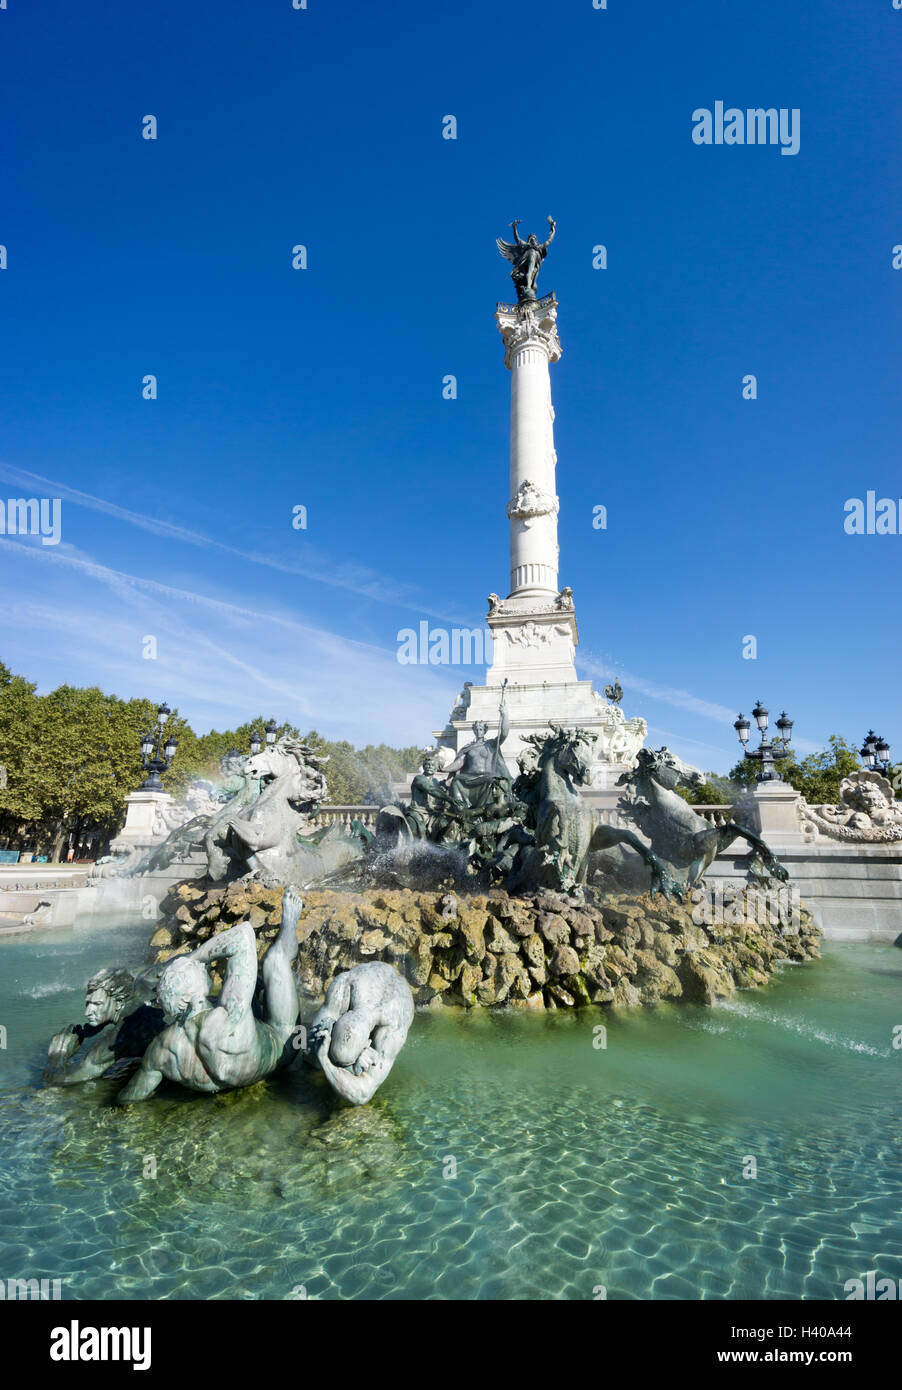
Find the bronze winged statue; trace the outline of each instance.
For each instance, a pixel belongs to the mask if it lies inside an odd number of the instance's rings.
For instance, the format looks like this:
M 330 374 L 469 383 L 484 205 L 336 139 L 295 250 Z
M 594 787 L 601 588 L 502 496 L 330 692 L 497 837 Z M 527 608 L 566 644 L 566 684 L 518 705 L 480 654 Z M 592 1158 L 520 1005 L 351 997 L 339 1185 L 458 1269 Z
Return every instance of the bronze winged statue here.
M 534 302 L 536 298 L 535 286 L 540 266 L 555 235 L 556 225 L 553 218 L 549 214 L 548 219 L 550 232 L 546 242 L 539 244 L 536 234 L 531 234 L 524 242 L 517 230 L 521 219 L 514 220 L 511 225 L 515 240 L 512 244 L 500 238 L 495 239 L 499 251 L 512 265 L 511 277 L 517 290 L 518 304 Z

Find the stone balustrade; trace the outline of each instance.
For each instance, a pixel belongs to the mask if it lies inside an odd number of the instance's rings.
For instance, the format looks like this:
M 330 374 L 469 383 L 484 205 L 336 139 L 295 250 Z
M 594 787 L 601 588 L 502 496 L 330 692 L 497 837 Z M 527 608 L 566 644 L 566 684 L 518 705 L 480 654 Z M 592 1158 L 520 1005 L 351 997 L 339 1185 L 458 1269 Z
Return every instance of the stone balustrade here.
M 734 807 L 730 804 L 692 804 L 692 809 L 706 820 L 717 826 L 724 826 L 734 815 Z
M 367 829 L 374 830 L 379 807 L 374 805 L 336 804 L 322 804 L 315 814 L 311 816 L 308 823 L 310 829 L 319 829 L 336 822 L 340 823 L 344 828 L 349 830 L 353 820 L 359 820 Z
M 374 829 L 379 807 L 372 805 L 348 804 L 323 804 L 314 816 L 310 816 L 309 825 L 311 829 L 319 829 L 337 821 L 348 830 L 352 821 L 356 819 L 369 829 Z M 693 810 L 714 825 L 725 825 L 733 814 L 734 808 L 729 804 L 716 804 L 714 805 L 693 805 Z M 606 823 L 620 823 L 621 818 L 615 808 L 606 808 L 600 811 L 601 819 Z

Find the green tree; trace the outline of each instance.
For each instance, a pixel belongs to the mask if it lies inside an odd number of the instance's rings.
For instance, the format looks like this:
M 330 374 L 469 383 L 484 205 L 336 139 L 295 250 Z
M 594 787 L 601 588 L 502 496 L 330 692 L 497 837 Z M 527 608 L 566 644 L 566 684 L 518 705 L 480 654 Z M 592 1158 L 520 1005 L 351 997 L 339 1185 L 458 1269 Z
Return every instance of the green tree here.
M 37 850 L 58 856 L 69 834 L 100 830 L 106 840 L 116 833 L 124 817 L 126 798 L 146 780 L 139 749 L 143 733 L 157 729 L 157 705 L 146 699 L 123 700 L 96 687 L 81 688 L 65 684 L 41 697 L 34 686 L 0 662 L 0 760 L 6 776 L 0 775 L 0 837 L 5 841 L 23 834 L 35 840 Z M 419 766 L 420 750 L 413 745 L 399 750 L 381 743 L 357 750 L 347 740 L 330 741 L 314 730 L 303 736 L 297 726 L 284 722 L 277 725 L 277 738 L 285 732 L 301 738 L 330 760 L 324 766 L 330 802 L 343 805 L 388 800 L 392 783 Z M 166 789 L 177 796 L 193 777 L 217 781 L 222 758 L 233 749 L 247 754 L 253 732 L 261 736 L 272 716 L 258 715 L 233 729 L 197 735 L 176 708 L 165 725 L 165 737 L 176 737 L 178 744 L 171 768 L 163 775 Z
M 744 795 L 755 787 L 760 767 L 759 761 L 741 757 L 728 774 L 728 780 L 733 788 L 733 798 Z M 797 767 L 794 750 L 790 750 L 788 757 L 779 761 L 778 766 L 782 777 L 786 780 L 790 780 L 790 776 Z
M 19 826 L 31 824 L 40 816 L 40 802 L 28 784 L 24 771 L 29 751 L 39 739 L 39 718 L 40 704 L 34 684 L 12 674 L 6 664 L 0 664 L 0 761 L 4 770 L 0 782 L 0 829 L 5 840 L 17 834 Z
M 23 832 L 34 839 L 38 852 L 48 851 L 55 859 L 71 830 L 100 829 L 107 838 L 116 831 L 124 815 L 126 797 L 145 780 L 139 751 L 142 732 L 156 727 L 156 706 L 146 699 L 122 700 L 95 687 L 81 688 L 64 684 L 45 696 L 37 696 L 35 685 L 13 675 L 4 664 L 0 670 L 0 747 L 6 769 L 6 788 L 0 788 L 0 816 L 5 837 Z M 177 763 L 184 744 L 195 737 L 176 710 L 165 728 L 180 739 Z
M 703 805 L 721 805 L 733 803 L 736 796 L 736 789 L 729 780 L 714 772 L 705 772 L 706 780 L 704 784 L 693 787 L 680 787 L 676 789 L 679 795 L 690 804 Z
M 860 769 L 861 765 L 856 750 L 841 737 L 834 735 L 829 738 L 829 749 L 807 756 L 796 766 L 790 769 L 786 777 L 802 794 L 810 804 L 837 804 L 840 797 L 840 784 L 843 778 Z
M 808 755 L 799 762 L 794 750 L 778 764 L 781 777 L 798 790 L 811 805 L 839 803 L 840 785 L 843 778 L 861 767 L 855 748 L 837 734 L 829 737 L 827 749 Z M 742 758 L 730 772 L 729 779 L 741 791 L 755 787 L 759 763 Z

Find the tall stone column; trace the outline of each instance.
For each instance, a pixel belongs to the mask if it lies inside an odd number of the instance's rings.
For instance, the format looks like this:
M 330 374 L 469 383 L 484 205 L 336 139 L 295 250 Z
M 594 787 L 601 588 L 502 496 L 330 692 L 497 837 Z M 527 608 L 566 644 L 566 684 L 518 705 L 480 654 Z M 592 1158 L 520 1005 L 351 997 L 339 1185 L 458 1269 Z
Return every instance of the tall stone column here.
M 503 750 L 511 769 L 528 736 L 547 732 L 551 723 L 584 728 L 596 734 L 595 762 L 617 773 L 633 763 L 647 731 L 644 719 L 626 719 L 618 706 L 606 703 L 589 680 L 579 680 L 574 662 L 578 635 L 572 590 L 559 588 L 558 563 L 556 464 L 549 366 L 561 358 L 556 297 L 550 293 L 538 301 L 497 305 L 495 317 L 504 342 L 505 363 L 511 374 L 510 456 L 509 500 L 510 589 L 506 598 L 490 593 L 487 623 L 492 635 L 493 657 L 483 685 L 467 685 L 444 729 L 434 731 L 439 747 L 453 754 L 472 739 L 477 721 L 497 730 L 502 685 L 507 685 L 504 694 L 511 728 Z
M 556 323 L 557 302 L 553 294 L 536 303 L 497 306 L 496 317 L 505 345 L 505 364 L 511 372 L 510 497 L 507 510 L 510 526 L 510 597 L 558 596 L 558 566 L 556 470 L 549 364 L 560 359 L 561 349 Z
M 511 373 L 510 457 L 509 500 L 506 509 L 510 535 L 510 592 L 504 601 L 493 598 L 487 621 L 494 637 L 494 656 L 486 684 L 495 688 L 506 679 L 510 685 L 538 688 L 529 698 L 532 705 L 547 705 L 547 689 L 577 684 L 573 653 L 578 637 L 570 590 L 558 590 L 558 562 L 556 469 L 549 364 L 561 358 L 561 347 L 557 329 L 557 300 L 552 293 L 538 301 L 497 305 L 496 319 L 505 345 L 505 364 Z M 521 704 L 527 698 L 521 691 L 516 697 Z

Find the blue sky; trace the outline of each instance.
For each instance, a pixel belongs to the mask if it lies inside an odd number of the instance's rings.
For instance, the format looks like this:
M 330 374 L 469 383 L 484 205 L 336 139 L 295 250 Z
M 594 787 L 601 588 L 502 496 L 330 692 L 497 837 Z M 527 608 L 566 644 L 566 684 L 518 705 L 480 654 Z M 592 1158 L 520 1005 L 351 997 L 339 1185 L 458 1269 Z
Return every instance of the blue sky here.
M 479 625 L 488 591 L 508 592 L 507 483 L 509 383 L 493 309 L 512 289 L 494 242 L 515 215 L 542 234 L 551 212 L 559 227 L 539 288 L 557 291 L 563 358 L 552 370 L 560 503 L 561 582 L 575 590 L 581 675 L 622 679 L 625 709 L 693 764 L 725 771 L 736 758 L 732 718 L 757 700 L 791 713 L 802 750 L 874 727 L 902 752 L 896 627 L 902 535 L 846 536 L 845 499 L 902 495 L 898 332 L 902 271 L 892 270 L 892 247 L 902 241 L 900 170 L 902 12 L 882 3 L 626 4 L 419 5 L 234 0 L 32 6 L 13 0 L 0 15 L 0 117 L 5 152 L 0 227 L 9 265 L 0 274 L 0 496 L 62 497 L 62 543 L 0 536 L 0 657 L 47 689 L 64 680 L 175 702 L 197 730 L 234 724 L 260 709 L 354 742 L 428 743 L 472 669 L 398 665 L 398 629 L 418 623 Z M 693 144 L 692 111 L 718 102 L 801 110 L 801 149 Z M 158 376 L 158 400 L 141 399 L 145 374 Z M 158 117 L 158 140 L 141 139 L 144 115 Z M 758 400 L 742 400 L 742 377 L 757 376 Z M 292 270 L 293 245 L 307 246 L 308 269 Z M 457 116 L 457 141 L 441 138 L 444 115 Z M 442 378 L 457 376 L 458 399 L 442 399 Z M 607 246 L 608 269 L 592 269 L 594 245 Z M 291 529 L 294 506 L 308 508 L 307 530 Z M 594 505 L 607 506 L 607 530 L 592 529 Z M 742 659 L 745 635 L 757 636 L 757 659 Z M 157 659 L 142 657 L 144 636 L 157 636 Z

